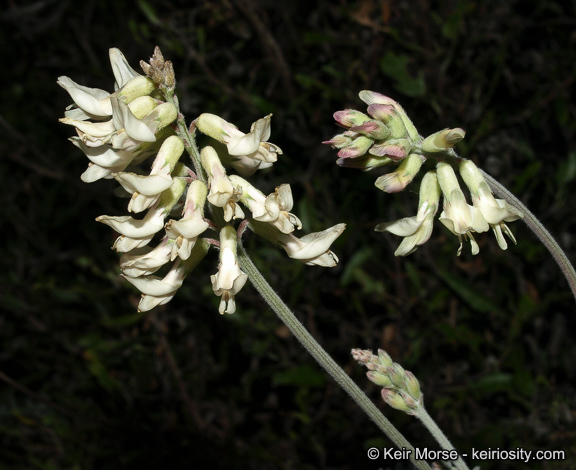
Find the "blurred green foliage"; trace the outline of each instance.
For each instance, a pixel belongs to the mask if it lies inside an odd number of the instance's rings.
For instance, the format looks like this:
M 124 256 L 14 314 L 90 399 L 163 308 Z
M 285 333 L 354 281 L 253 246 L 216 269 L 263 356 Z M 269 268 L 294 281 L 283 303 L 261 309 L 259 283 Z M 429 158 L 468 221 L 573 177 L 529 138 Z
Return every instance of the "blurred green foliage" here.
M 576 137 L 575 80 L 576 11 L 573 2 L 512 0 L 416 2 L 390 0 L 273 2 L 265 0 L 145 1 L 43 1 L 8 2 L 1 14 L 0 48 L 4 65 L 0 95 L 0 229 L 4 242 L 0 283 L 0 469 L 305 469 L 397 468 L 395 462 L 368 461 L 365 448 L 388 445 L 375 427 L 307 355 L 249 285 L 237 296 L 238 312 L 221 318 L 208 281 L 218 262 L 214 251 L 189 278 L 172 302 L 147 315 L 137 314 L 138 292 L 118 277 L 117 255 L 109 249 L 116 237 L 109 228 L 94 222 L 96 216 L 125 214 L 125 202 L 113 196 L 114 183 L 102 180 L 87 186 L 78 179 L 88 161 L 66 140 L 71 130 L 57 123 L 71 99 L 54 82 L 63 74 L 86 86 L 110 89 L 112 78 L 106 50 L 119 46 L 133 66 L 150 56 L 156 44 L 175 65 L 181 106 L 189 121 L 202 112 L 215 112 L 247 131 L 254 120 L 272 111 L 272 138 L 285 152 L 276 165 L 258 175 L 264 192 L 289 181 L 305 231 L 318 231 L 343 220 L 349 226 L 334 248 L 342 263 L 332 271 L 306 267 L 249 234 L 245 242 L 256 263 L 313 334 L 384 410 L 378 393 L 350 358 L 350 348 L 383 348 L 420 380 L 427 408 L 458 449 L 514 448 L 566 450 L 566 462 L 529 462 L 524 469 L 572 469 L 576 460 L 576 356 L 574 300 L 550 257 L 521 223 L 511 224 L 519 243 L 502 253 L 491 234 L 480 235 L 481 255 L 455 257 L 457 240 L 437 223 L 430 241 L 406 260 L 392 257 L 398 238 L 373 232 L 375 224 L 415 214 L 415 187 L 395 196 L 378 192 L 372 182 L 387 169 L 366 173 L 336 167 L 334 151 L 320 144 L 337 132 L 331 113 L 348 107 L 363 110 L 357 92 L 368 88 L 398 99 L 424 135 L 446 127 L 463 127 L 468 133 L 458 150 L 507 186 L 535 212 L 574 260 L 576 215 L 573 209 Z M 417 422 L 397 411 L 383 410 L 416 446 L 435 445 Z M 477 462 L 484 469 L 519 468 L 519 462 Z

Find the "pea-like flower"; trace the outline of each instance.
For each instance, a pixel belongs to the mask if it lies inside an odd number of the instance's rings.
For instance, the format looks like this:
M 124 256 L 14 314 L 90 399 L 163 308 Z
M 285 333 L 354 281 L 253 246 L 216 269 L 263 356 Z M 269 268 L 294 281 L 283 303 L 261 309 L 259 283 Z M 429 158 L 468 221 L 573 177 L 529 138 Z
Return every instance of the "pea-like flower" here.
M 228 225 L 220 229 L 220 265 L 217 273 L 211 276 L 212 286 L 215 294 L 222 297 L 219 308 L 220 314 L 229 313 L 234 313 L 236 309 L 235 296 L 242 288 L 246 283 L 248 276 L 240 269 L 237 259 L 237 236 L 236 231 L 232 226 Z
M 242 193 L 240 200 L 252 213 L 254 220 L 262 222 L 267 222 L 279 229 L 283 233 L 290 233 L 302 226 L 299 218 L 293 214 L 289 212 L 293 206 L 293 200 L 290 185 L 284 184 L 277 187 L 274 193 L 266 196 L 260 191 L 244 179 L 236 175 L 230 175 L 231 182 L 238 187 L 242 188 Z
M 279 147 L 269 142 L 271 129 L 270 124 L 271 114 L 253 123 L 249 133 L 245 134 L 237 129 L 237 127 L 218 116 L 204 112 L 196 121 L 196 126 L 201 132 L 226 145 L 227 151 L 233 158 L 230 164 L 240 173 L 244 176 L 250 176 L 254 171 L 268 167 L 277 160 L 277 155 L 283 153 Z
M 449 164 L 440 162 L 437 167 L 438 181 L 444 197 L 444 209 L 440 216 L 440 221 L 453 233 L 459 237 L 460 245 L 457 254 L 459 256 L 462 250 L 462 240 L 469 240 L 471 244 L 472 254 L 475 255 L 479 253 L 479 247 L 472 233 L 475 232 L 484 232 L 488 230 L 489 226 L 478 207 L 471 206 L 467 203 L 464 195 L 460 188 L 453 169 Z
M 197 266 L 207 253 L 210 245 L 204 240 L 195 245 L 190 257 L 186 260 L 177 260 L 173 265 L 169 272 L 162 278 L 154 275 L 148 276 L 133 277 L 123 274 L 123 277 L 141 291 L 143 295 L 138 308 L 140 312 L 148 311 L 156 306 L 168 303 L 174 296 L 176 292 L 181 286 L 185 277 Z
M 486 181 L 474 163 L 469 160 L 464 160 L 460 165 L 460 173 L 471 193 L 473 204 L 482 214 L 486 221 L 494 231 L 499 247 L 503 250 L 507 250 L 507 243 L 502 233 L 506 234 L 516 245 L 516 239 L 508 227 L 504 222 L 511 222 L 519 219 L 523 217 L 522 212 L 509 205 L 504 199 L 495 199 Z
M 392 222 L 379 224 L 375 228 L 376 231 L 382 232 L 386 231 L 396 235 L 405 237 L 395 252 L 395 256 L 406 256 L 414 252 L 418 247 L 426 242 L 430 238 L 433 228 L 434 217 L 438 208 L 440 196 L 440 190 L 435 171 L 429 171 L 424 177 L 421 183 L 420 190 L 420 200 L 417 216 L 400 219 Z
M 252 220 L 248 225 L 254 232 L 278 246 L 284 249 L 290 258 L 296 259 L 308 265 L 315 265 L 325 267 L 334 267 L 338 262 L 338 258 L 330 249 L 331 244 L 340 236 L 345 229 L 346 225 L 342 223 L 320 232 L 311 233 L 299 238 L 292 234 L 285 234 L 272 225 Z

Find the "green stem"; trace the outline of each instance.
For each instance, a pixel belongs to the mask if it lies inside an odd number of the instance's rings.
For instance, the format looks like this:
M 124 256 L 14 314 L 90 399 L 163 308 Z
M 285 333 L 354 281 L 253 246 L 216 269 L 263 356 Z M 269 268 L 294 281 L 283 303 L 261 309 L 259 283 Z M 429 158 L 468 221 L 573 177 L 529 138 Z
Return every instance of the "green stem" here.
M 564 252 L 548 231 L 525 205 L 500 183 L 482 170 L 480 170 L 486 180 L 493 191 L 499 196 L 503 198 L 512 206 L 523 212 L 524 216 L 523 220 L 536 235 L 549 251 L 557 263 L 565 277 L 576 300 L 576 272 Z
M 186 149 L 191 158 L 197 178 L 208 184 L 207 176 L 202 165 L 199 151 L 194 138 L 189 131 L 183 115 L 180 110 L 178 100 L 175 94 L 164 93 L 166 100 L 175 106 L 178 111 L 177 124 L 177 130 L 178 134 L 183 141 Z
M 253 263 L 240 242 L 238 248 L 238 257 L 241 267 L 248 275 L 250 280 L 254 286 L 273 310 L 312 356 L 337 382 L 388 437 L 397 447 L 412 450 L 410 460 L 419 470 L 430 470 L 430 466 L 425 461 L 413 459 L 414 448 L 379 410 L 365 394 L 320 345 L 300 322 L 271 287 Z
M 444 450 L 453 451 L 454 447 L 427 412 L 423 405 L 419 406 L 415 415 L 424 425 L 429 431 Z M 458 470 L 470 470 L 460 456 L 458 459 L 452 462 Z

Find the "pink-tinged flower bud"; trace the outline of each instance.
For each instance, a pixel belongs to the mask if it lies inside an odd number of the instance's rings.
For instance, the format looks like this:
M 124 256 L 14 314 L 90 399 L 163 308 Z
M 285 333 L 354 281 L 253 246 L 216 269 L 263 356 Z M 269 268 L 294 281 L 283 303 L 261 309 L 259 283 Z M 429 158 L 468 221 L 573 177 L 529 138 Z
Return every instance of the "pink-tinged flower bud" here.
M 401 394 L 391 389 L 384 388 L 381 392 L 382 397 L 385 402 L 390 406 L 395 409 L 411 414 L 413 409 L 409 407 L 404 399 Z
M 387 374 L 394 385 L 396 387 L 400 389 L 404 386 L 404 377 L 405 373 L 403 368 L 397 363 L 394 363 L 386 369 Z
M 390 131 L 391 137 L 397 139 L 408 137 L 408 133 L 403 119 L 397 109 L 389 105 L 377 104 L 373 104 L 368 107 L 369 114 L 380 121 L 382 121 Z
M 417 154 L 411 154 L 401 162 L 396 171 L 381 176 L 375 181 L 375 186 L 385 192 L 390 193 L 395 193 L 404 190 L 417 174 L 421 167 L 424 161 L 423 157 Z
M 454 129 L 445 129 L 430 135 L 422 143 L 422 149 L 426 152 L 440 152 L 453 147 L 457 143 L 463 139 L 465 135 L 465 131 L 459 128 Z
M 331 140 L 321 142 L 324 144 L 330 145 L 334 148 L 339 149 L 346 147 L 352 143 L 353 137 L 346 133 L 342 134 L 338 134 L 334 136 Z M 354 132 L 354 137 L 358 136 Z
M 390 139 L 385 142 L 373 145 L 368 152 L 372 155 L 379 156 L 386 156 L 390 158 L 395 161 L 398 161 L 404 158 L 409 154 L 412 149 L 411 143 L 406 139 Z
M 343 148 L 337 153 L 340 158 L 355 158 L 366 154 L 375 141 L 365 136 L 359 136 L 352 141 L 348 146 Z
M 368 105 L 379 104 L 392 106 L 398 113 L 402 120 L 409 137 L 415 141 L 421 138 L 416 128 L 399 103 L 384 95 L 375 92 L 364 90 L 359 93 L 359 97 Z
M 378 360 L 379 364 L 385 367 L 390 367 L 393 363 L 392 359 L 388 353 L 387 353 L 382 349 L 378 349 Z
M 340 111 L 335 112 L 333 116 L 337 123 L 343 127 L 348 128 L 358 126 L 371 119 L 370 117 L 358 111 L 351 109 L 346 110 Z
M 392 382 L 388 376 L 374 371 L 368 371 L 366 374 L 367 378 L 372 382 L 381 387 L 389 387 L 393 386 Z
M 419 382 L 416 378 L 413 373 L 409 371 L 405 371 L 405 375 L 404 379 L 405 383 L 405 388 L 414 399 L 418 401 L 422 399 L 422 395 L 420 387 Z
M 391 132 L 389 128 L 384 124 L 380 121 L 371 119 L 365 122 L 360 125 L 356 126 L 350 128 L 351 131 L 359 133 L 376 140 L 383 140 L 387 139 L 391 136 Z
M 359 364 L 364 364 L 368 363 L 371 359 L 373 355 L 372 351 L 368 350 L 364 350 L 357 348 L 355 348 L 350 351 L 354 360 L 358 361 Z

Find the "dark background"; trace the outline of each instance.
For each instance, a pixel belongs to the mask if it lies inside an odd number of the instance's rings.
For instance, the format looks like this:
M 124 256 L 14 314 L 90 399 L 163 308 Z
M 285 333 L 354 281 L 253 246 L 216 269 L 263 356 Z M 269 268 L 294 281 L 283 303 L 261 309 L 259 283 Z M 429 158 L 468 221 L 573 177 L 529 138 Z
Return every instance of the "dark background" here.
M 574 300 L 555 263 L 522 222 L 509 224 L 519 243 L 501 252 L 492 233 L 477 236 L 482 252 L 473 258 L 467 245 L 457 259 L 457 239 L 437 221 L 431 239 L 407 259 L 392 256 L 400 238 L 372 231 L 377 223 L 413 215 L 417 205 L 417 184 L 396 195 L 383 194 L 372 185 L 382 170 L 367 173 L 335 166 L 336 152 L 320 143 L 338 132 L 331 114 L 344 108 L 366 109 L 356 94 L 363 89 L 379 91 L 400 101 L 423 135 L 448 127 L 464 127 L 468 134 L 457 150 L 498 179 L 529 206 L 574 260 L 576 149 L 574 82 L 576 78 L 576 3 L 558 0 L 438 1 L 365 0 L 361 1 L 246 0 L 117 2 L 112 0 L 10 2 L 0 12 L 0 231 L 2 235 L 0 294 L 0 469 L 339 469 L 400 468 L 395 462 L 369 461 L 365 449 L 390 445 L 375 427 L 313 361 L 248 284 L 237 297 L 237 314 L 221 317 L 208 279 L 218 264 L 215 250 L 189 277 L 172 302 L 147 314 L 136 314 L 139 293 L 119 277 L 118 255 L 110 249 L 116 234 L 93 219 L 101 214 L 126 215 L 125 202 L 112 195 L 117 183 L 105 179 L 88 185 L 79 180 L 88 160 L 66 140 L 74 130 L 57 122 L 72 99 L 55 82 L 63 74 L 81 84 L 111 90 L 113 80 L 108 58 L 109 47 L 120 47 L 134 68 L 159 45 L 175 66 L 178 94 L 188 122 L 203 112 L 217 113 L 247 131 L 253 121 L 272 111 L 272 139 L 285 152 L 274 167 L 254 176 L 265 193 L 284 181 L 293 185 L 295 210 L 310 233 L 344 221 L 349 227 L 333 247 L 342 262 L 332 270 L 305 266 L 250 234 L 245 242 L 257 265 L 310 331 L 417 447 L 437 446 L 417 420 L 384 406 L 375 387 L 350 357 L 350 348 L 385 349 L 420 380 L 428 410 L 458 449 L 525 449 L 566 450 L 566 462 L 469 462 L 485 468 L 572 469 L 576 460 L 576 360 Z

